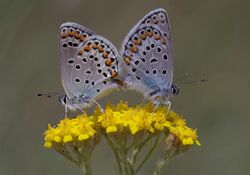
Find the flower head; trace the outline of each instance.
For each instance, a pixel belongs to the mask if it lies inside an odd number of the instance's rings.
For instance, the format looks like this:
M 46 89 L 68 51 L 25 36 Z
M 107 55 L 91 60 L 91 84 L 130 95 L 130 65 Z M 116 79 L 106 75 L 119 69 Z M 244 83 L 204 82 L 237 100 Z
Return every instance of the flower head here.
M 163 131 L 167 130 L 174 135 L 179 138 L 183 145 L 191 145 L 195 142 L 199 146 L 199 142 L 197 138 L 196 130 L 190 129 L 192 128 L 187 127 L 185 120 L 181 116 L 176 113 L 172 111 L 168 111 L 168 107 L 160 107 L 154 110 L 153 104 L 148 104 L 141 107 L 137 106 L 133 107 L 128 107 L 128 103 L 120 102 L 116 106 L 108 105 L 104 113 L 98 116 L 98 120 L 97 121 L 101 124 L 101 128 L 105 129 L 106 133 L 124 132 L 127 128 L 133 136 L 134 135 L 139 132 L 145 132 L 154 133 Z
M 66 118 L 60 121 L 60 123 L 56 126 L 58 127 L 52 127 L 49 123 L 47 131 L 45 133 L 45 144 L 44 146 L 48 148 L 52 147 L 54 143 L 55 144 L 62 143 L 62 144 L 75 141 L 83 141 L 89 139 L 89 138 L 94 136 L 96 132 L 94 128 L 95 127 L 95 123 L 85 114 L 84 114 L 72 119 Z
M 197 136 L 196 130 L 188 127 L 183 117 L 172 111 L 169 111 L 167 107 L 161 107 L 155 108 L 153 104 L 150 103 L 142 106 L 129 107 L 127 102 L 121 102 L 116 105 L 107 105 L 104 112 L 97 108 L 92 115 L 83 114 L 71 119 L 67 118 L 62 119 L 54 128 L 49 124 L 44 138 L 45 142 L 44 146 L 47 148 L 52 148 L 68 159 L 80 166 L 84 166 L 85 170 L 89 172 L 89 167 L 91 154 L 96 145 L 99 143 L 101 136 L 105 137 L 109 145 L 112 149 L 116 157 L 118 169 L 121 172 L 125 171 L 123 164 L 124 165 L 130 164 L 133 172 L 139 171 L 139 170 L 150 156 L 160 142 L 165 138 L 166 147 L 165 152 L 165 157 L 162 162 L 166 162 L 169 151 L 175 155 L 187 149 L 195 143 L 200 146 Z M 147 145 L 151 147 L 142 162 L 138 164 L 137 161 L 141 152 Z M 134 166 L 139 164 L 137 168 Z

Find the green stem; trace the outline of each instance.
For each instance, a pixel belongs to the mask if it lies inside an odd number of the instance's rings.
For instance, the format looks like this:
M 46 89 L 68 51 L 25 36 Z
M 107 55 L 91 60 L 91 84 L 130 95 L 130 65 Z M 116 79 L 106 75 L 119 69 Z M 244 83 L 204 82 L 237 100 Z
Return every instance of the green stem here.
M 160 138 L 160 134 L 159 136 L 158 134 L 153 145 L 145 157 L 139 165 L 136 170 L 136 172 L 138 172 L 149 158 L 157 146 Z
M 138 156 L 141 151 L 143 146 L 145 145 L 151 140 L 152 136 L 148 136 L 143 142 L 138 145 L 136 149 L 138 150 L 135 154 L 133 158 L 134 163 L 133 161 L 134 165 L 136 161 Z
M 129 168 L 130 173 L 131 175 L 135 175 L 134 164 L 128 160 L 127 160 Z
M 84 175 L 92 175 L 92 172 L 90 164 L 90 160 L 88 159 L 86 159 L 82 161 L 83 166 L 82 164 L 82 169 L 84 173 Z
M 126 175 L 130 175 L 129 171 L 130 172 L 131 172 L 130 169 L 128 157 L 127 143 L 127 139 L 124 137 L 120 137 L 122 138 L 118 140 L 121 142 L 116 144 L 120 147 L 117 149 L 119 149 L 118 151 L 121 155 L 122 159 L 123 169 Z
M 121 163 L 121 159 L 117 151 L 117 149 L 114 144 L 111 140 L 107 134 L 104 134 L 105 137 L 108 143 L 111 147 L 112 150 L 115 155 L 116 160 L 119 172 L 120 175 L 122 175 L 123 174 L 122 169 Z
M 162 168 L 167 165 L 172 157 L 174 157 L 175 153 L 174 151 L 166 151 L 166 152 L 163 159 L 157 162 L 155 170 L 153 175 L 159 175 Z

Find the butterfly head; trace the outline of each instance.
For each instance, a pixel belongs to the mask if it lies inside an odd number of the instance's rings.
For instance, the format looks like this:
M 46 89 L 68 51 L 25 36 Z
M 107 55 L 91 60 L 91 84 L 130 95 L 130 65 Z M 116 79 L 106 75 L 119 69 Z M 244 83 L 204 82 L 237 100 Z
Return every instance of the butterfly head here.
M 65 95 L 57 97 L 59 98 L 59 102 L 63 105 L 66 105 L 68 100 L 68 99 L 67 95 Z
M 76 111 L 77 109 L 76 105 L 74 104 L 72 100 L 69 99 L 67 95 L 62 95 L 64 96 L 59 96 L 59 102 L 68 109 L 73 110 L 71 111 Z
M 62 95 L 64 96 L 59 96 L 59 100 L 62 105 L 65 106 L 70 110 L 75 111 L 79 109 L 80 110 L 84 109 L 90 106 L 91 105 L 90 100 L 91 99 L 87 96 L 83 96 L 75 97 L 70 99 L 67 95 Z
M 171 94 L 176 96 L 177 95 L 179 94 L 180 90 L 181 89 L 174 84 L 172 84 L 171 87 Z

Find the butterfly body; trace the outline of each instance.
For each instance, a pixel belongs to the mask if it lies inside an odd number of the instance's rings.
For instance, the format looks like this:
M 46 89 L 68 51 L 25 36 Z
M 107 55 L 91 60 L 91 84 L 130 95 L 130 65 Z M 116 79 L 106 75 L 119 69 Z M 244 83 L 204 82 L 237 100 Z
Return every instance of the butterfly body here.
M 172 38 L 171 34 L 169 21 L 167 13 L 164 9 L 157 9 L 150 12 L 139 21 L 131 30 L 127 35 L 123 41 L 120 53 L 123 59 L 126 71 L 124 81 L 125 87 L 128 89 L 134 89 L 140 92 L 148 99 L 153 101 L 156 106 L 162 102 L 164 104 L 169 104 L 169 97 L 176 94 L 177 90 L 176 86 L 172 84 L 173 72 Z

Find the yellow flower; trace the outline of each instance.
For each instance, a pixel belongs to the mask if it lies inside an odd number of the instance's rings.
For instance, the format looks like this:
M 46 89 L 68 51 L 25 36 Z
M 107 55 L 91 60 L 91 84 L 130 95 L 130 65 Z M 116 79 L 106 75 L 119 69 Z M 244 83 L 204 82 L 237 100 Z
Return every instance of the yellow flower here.
M 54 143 L 64 143 L 76 141 L 82 141 L 86 140 L 95 135 L 97 131 L 93 128 L 99 128 L 104 129 L 107 134 L 112 133 L 122 132 L 129 131 L 131 135 L 135 135 L 139 132 L 147 132 L 151 133 L 168 131 L 177 137 L 181 141 L 183 145 L 191 145 L 195 143 L 200 146 L 200 144 L 198 140 L 196 131 L 188 127 L 183 117 L 172 111 L 168 112 L 168 108 L 163 106 L 158 108 L 154 110 L 154 106 L 150 103 L 142 106 L 129 107 L 127 103 L 120 101 L 116 106 L 112 105 L 107 105 L 104 113 L 101 113 L 98 107 L 94 112 L 94 114 L 89 116 L 86 114 L 84 114 L 72 119 L 66 118 L 60 121 L 56 128 L 48 124 L 48 129 L 45 133 L 45 147 L 52 147 Z
M 107 105 L 105 111 L 103 112 L 98 108 L 94 111 L 92 115 L 83 114 L 71 119 L 69 118 L 63 118 L 54 128 L 49 124 L 47 129 L 44 134 L 44 147 L 53 149 L 61 154 L 66 158 L 80 166 L 85 168 L 86 172 L 91 172 L 90 167 L 90 162 L 92 153 L 95 147 L 99 142 L 101 136 L 104 136 L 115 155 L 118 168 L 120 172 L 126 171 L 122 165 L 133 165 L 129 167 L 133 174 L 142 167 L 151 154 L 164 139 L 165 141 L 165 148 L 163 153 L 164 157 L 163 162 L 171 157 L 187 150 L 194 144 L 200 145 L 197 136 L 196 130 L 188 127 L 183 117 L 172 111 L 169 111 L 166 106 L 155 108 L 153 104 L 151 103 L 141 106 L 129 107 L 128 103 L 121 102 L 116 105 Z M 135 165 L 139 164 L 136 161 L 139 155 L 145 157 L 136 169 Z M 141 151 L 148 146 L 150 146 L 147 153 Z
M 154 107 L 151 103 L 140 107 L 139 106 L 133 107 L 128 107 L 128 104 L 121 101 L 116 106 L 108 105 L 104 113 L 98 116 L 97 122 L 101 123 L 101 128 L 105 129 L 106 133 L 110 133 L 126 131 L 128 128 L 130 132 L 133 135 L 141 131 L 147 131 L 150 133 L 154 133 L 157 131 L 162 131 L 167 130 L 174 135 L 181 141 L 183 145 L 191 145 L 195 143 L 200 146 L 200 144 L 197 138 L 196 130 L 190 129 L 192 128 L 187 127 L 185 120 L 181 116 L 176 113 L 172 111 L 168 111 L 168 107 L 160 107 L 154 111 Z
M 60 123 L 55 127 L 50 126 L 52 125 L 48 125 L 48 128 L 44 135 L 45 135 L 45 142 L 44 146 L 48 148 L 52 147 L 54 145 L 52 144 L 62 143 L 66 143 L 74 141 L 82 141 L 87 139 L 95 135 L 96 132 L 94 128 L 95 124 L 90 117 L 89 117 L 85 114 L 84 114 L 72 119 L 66 118 L 60 121 Z

